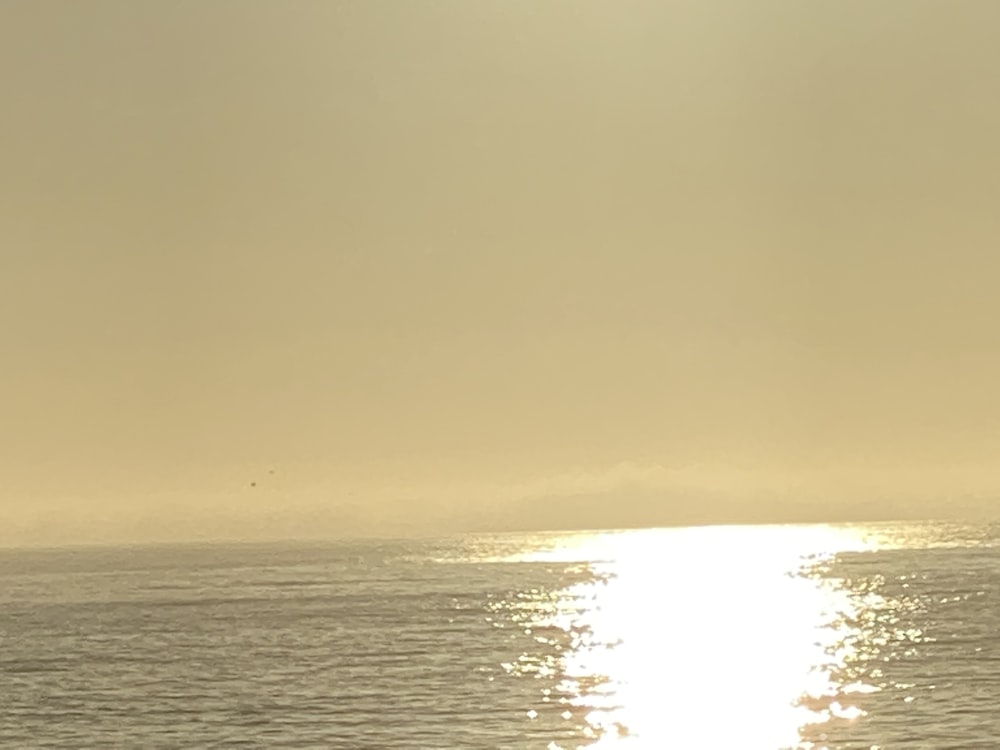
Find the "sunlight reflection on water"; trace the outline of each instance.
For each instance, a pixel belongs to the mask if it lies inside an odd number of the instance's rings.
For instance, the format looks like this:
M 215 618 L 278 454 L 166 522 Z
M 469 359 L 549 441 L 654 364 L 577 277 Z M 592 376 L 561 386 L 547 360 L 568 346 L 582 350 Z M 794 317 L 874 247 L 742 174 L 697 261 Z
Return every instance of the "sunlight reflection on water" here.
M 809 570 L 839 552 L 864 550 L 870 545 L 848 529 L 825 527 L 707 527 L 577 535 L 552 548 L 519 555 L 521 561 L 588 561 L 597 577 L 566 590 L 562 607 L 534 609 L 526 628 L 558 628 L 573 635 L 572 648 L 562 656 L 560 693 L 571 706 L 585 715 L 587 742 L 576 747 L 701 747 L 710 738 L 713 747 L 767 748 L 811 748 L 820 746 L 805 740 L 803 728 L 862 717 L 854 697 L 880 688 L 868 683 L 839 684 L 837 680 L 860 640 L 851 636 L 858 618 L 857 601 Z M 508 669 L 524 669 L 524 659 Z M 551 750 L 570 746 L 552 743 Z
M 500 748 L 697 750 L 929 748 L 948 750 L 996 749 L 1000 698 L 1000 525 L 917 522 L 825 527 L 744 527 L 593 533 L 480 534 L 433 540 L 350 540 L 334 543 L 8 551 L 0 556 L 0 690 L 2 747 L 371 747 L 383 750 Z

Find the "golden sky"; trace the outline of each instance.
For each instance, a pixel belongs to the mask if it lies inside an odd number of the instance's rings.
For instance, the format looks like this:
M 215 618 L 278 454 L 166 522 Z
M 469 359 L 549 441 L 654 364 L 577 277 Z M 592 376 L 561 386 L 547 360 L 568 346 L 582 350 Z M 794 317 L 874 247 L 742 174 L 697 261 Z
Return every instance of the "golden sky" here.
M 7 0 L 0 5 L 0 513 L 0 543 L 425 531 L 461 528 L 864 516 L 947 513 L 949 497 L 1000 491 L 1000 294 L 1000 146 L 1000 4 L 992 2 L 721 0 L 699 2 L 564 0 L 276 1 Z

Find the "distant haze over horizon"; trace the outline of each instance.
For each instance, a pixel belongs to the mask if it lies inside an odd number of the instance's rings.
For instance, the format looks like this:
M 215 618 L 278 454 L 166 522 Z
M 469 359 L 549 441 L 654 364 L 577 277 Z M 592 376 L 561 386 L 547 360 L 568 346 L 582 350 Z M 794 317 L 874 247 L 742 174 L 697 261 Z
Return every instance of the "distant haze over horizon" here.
M 0 545 L 211 538 L 246 538 L 706 522 L 945 517 L 1000 508 L 1000 294 L 1000 100 L 994 89 L 1000 77 L 1000 3 L 884 2 L 511 0 L 404 2 L 9 0 L 0 5 L 0 388 Z

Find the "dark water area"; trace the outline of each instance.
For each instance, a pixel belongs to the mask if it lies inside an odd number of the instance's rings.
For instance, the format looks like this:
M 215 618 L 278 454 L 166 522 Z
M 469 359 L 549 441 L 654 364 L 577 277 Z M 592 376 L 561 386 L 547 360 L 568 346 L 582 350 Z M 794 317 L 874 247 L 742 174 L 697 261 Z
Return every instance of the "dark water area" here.
M 23 748 L 141 747 L 434 748 L 989 748 L 1000 746 L 1000 560 L 993 528 L 925 523 L 857 526 L 718 527 L 620 532 L 476 536 L 427 541 L 155 546 L 111 549 L 5 550 L 0 557 L 0 746 Z

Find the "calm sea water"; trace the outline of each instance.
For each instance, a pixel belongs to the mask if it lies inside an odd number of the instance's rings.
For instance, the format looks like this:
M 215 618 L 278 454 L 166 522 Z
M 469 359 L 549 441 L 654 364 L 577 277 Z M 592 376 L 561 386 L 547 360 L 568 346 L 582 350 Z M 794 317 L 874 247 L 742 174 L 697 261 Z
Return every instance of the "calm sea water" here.
M 474 536 L 444 540 L 212 546 L 208 545 L 0 552 L 0 746 L 16 748 L 544 748 L 764 748 L 1000 748 L 1000 528 L 923 523 L 856 526 L 719 527 L 596 533 Z

